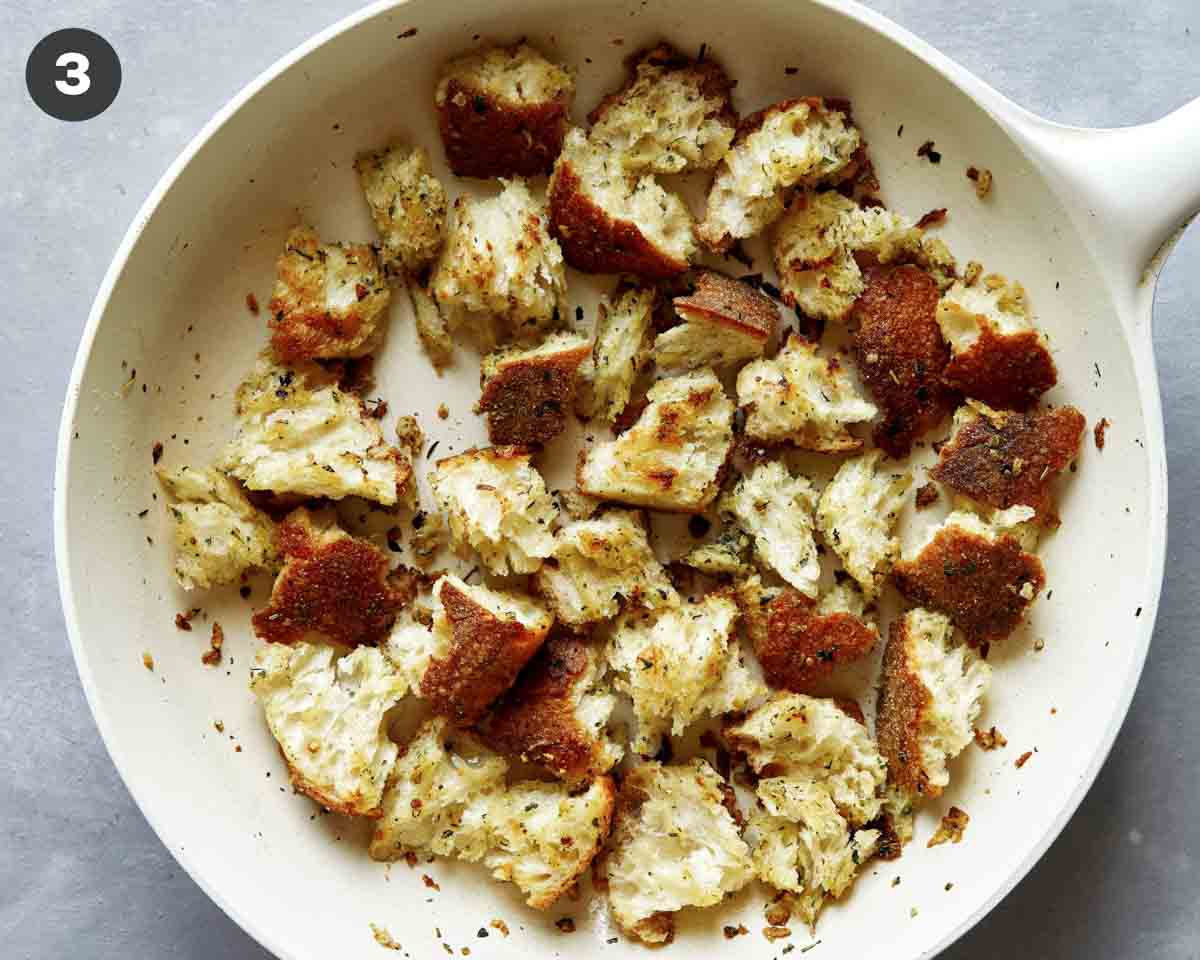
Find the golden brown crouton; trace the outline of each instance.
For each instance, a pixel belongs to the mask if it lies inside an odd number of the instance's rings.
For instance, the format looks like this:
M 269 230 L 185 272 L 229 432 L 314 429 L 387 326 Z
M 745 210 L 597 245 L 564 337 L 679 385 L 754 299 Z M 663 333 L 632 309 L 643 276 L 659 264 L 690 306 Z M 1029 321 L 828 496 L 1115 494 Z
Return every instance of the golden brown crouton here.
M 786 588 L 766 605 L 766 629 L 759 638 L 755 638 L 754 648 L 769 686 L 799 693 L 812 693 L 819 682 L 829 676 L 837 666 L 860 660 L 871 652 L 878 638 L 877 630 L 849 612 L 819 613 L 815 601 L 796 590 Z
M 778 316 L 777 305 L 748 284 L 712 270 L 702 270 L 697 273 L 693 292 L 685 296 L 676 297 L 673 302 L 675 312 L 683 322 L 661 333 L 654 342 L 654 359 L 660 369 L 691 369 L 706 366 L 724 366 L 762 355 L 773 333 Z
M 488 432 L 491 443 L 528 445 L 548 443 L 562 432 L 574 401 L 580 365 L 589 357 L 593 345 L 583 337 L 565 333 L 553 335 L 534 349 L 508 348 L 485 357 L 482 368 L 482 393 L 476 409 L 487 415 Z
M 1027 505 L 1036 511 L 1036 523 L 1046 527 L 1056 527 L 1060 521 L 1049 485 L 1078 455 L 1086 422 L 1082 414 L 1072 406 L 1026 413 L 1001 412 L 971 403 L 955 414 L 955 431 L 950 441 L 942 448 L 939 461 L 930 474 L 932 478 L 979 502 L 1001 510 L 1017 505 Z
M 951 356 L 935 318 L 940 293 L 933 277 L 913 265 L 879 267 L 868 273 L 867 285 L 851 313 L 858 326 L 854 336 L 854 352 L 860 376 L 884 415 L 873 431 L 876 444 L 893 457 L 907 457 L 914 441 L 943 420 L 953 408 L 952 392 L 943 385 L 941 376 Z
M 381 550 L 342 531 L 335 523 L 316 520 L 305 507 L 293 511 L 277 529 L 277 548 L 284 558 L 284 566 L 274 584 L 269 604 L 254 614 L 252 621 L 257 637 L 270 642 L 290 644 L 313 638 L 344 646 L 379 642 L 385 637 L 407 597 L 389 583 L 389 560 Z
M 447 212 L 447 197 L 444 187 L 432 172 L 428 155 L 424 148 L 409 149 L 397 142 L 380 149 L 359 154 L 355 160 L 355 167 L 381 241 L 381 257 L 385 270 L 392 276 L 420 270 L 435 259 L 443 241 Z
M 549 173 L 561 148 L 574 92 L 574 80 L 567 70 L 550 62 L 529 45 L 523 43 L 509 47 L 493 47 L 452 60 L 444 69 L 434 96 L 448 165 L 457 176 L 485 178 L 541 175 Z

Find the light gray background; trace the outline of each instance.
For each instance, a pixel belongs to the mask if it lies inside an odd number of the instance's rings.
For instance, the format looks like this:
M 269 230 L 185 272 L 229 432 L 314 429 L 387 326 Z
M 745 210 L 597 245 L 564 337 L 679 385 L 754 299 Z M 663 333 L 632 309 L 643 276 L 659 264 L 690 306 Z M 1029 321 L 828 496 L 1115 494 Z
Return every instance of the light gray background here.
M 74 0 L 56 4 L 0 0 L 0 280 L 7 305 L 0 320 L 0 450 L 8 450 L 5 482 L 0 483 L 0 632 L 0 955 L 9 958 L 80 956 L 90 958 L 263 958 L 267 955 L 202 895 L 149 830 L 108 760 L 76 680 L 60 613 L 51 546 L 51 484 L 55 435 L 71 362 L 94 293 L 128 223 L 164 169 L 205 121 L 246 82 L 295 45 L 359 5 L 352 0 Z M 1026 881 L 946 957 L 1130 958 L 1182 960 L 1200 955 L 1200 744 L 1185 718 L 1200 714 L 1200 664 L 1195 625 L 1200 619 L 1200 514 L 1193 508 L 1200 493 L 1200 352 L 1194 314 L 1200 303 L 1200 228 L 1183 238 L 1159 284 L 1155 323 L 1170 452 L 1171 524 L 1165 595 L 1150 659 L 1126 726 L 1097 784 L 1066 831 Z M 1119 125 L 1151 120 L 1200 93 L 1200 0 L 1038 0 L 1002 5 L 969 0 L 873 0 L 872 6 L 902 23 L 1024 105 L 1055 120 L 1084 125 Z M 113 108 L 97 120 L 73 125 L 50 120 L 31 105 L 24 86 L 24 59 L 41 36 L 68 25 L 92 28 L 112 41 L 124 63 L 124 86 Z

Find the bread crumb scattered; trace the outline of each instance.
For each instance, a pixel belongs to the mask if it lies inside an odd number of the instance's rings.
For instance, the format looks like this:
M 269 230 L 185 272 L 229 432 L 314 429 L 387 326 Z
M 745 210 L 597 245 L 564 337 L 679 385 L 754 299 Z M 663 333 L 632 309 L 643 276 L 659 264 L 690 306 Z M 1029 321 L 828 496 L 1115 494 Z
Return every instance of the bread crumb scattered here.
M 978 168 L 974 166 L 967 167 L 966 175 L 975 185 L 975 189 L 977 197 L 982 200 L 988 196 L 992 188 L 993 178 L 992 172 L 986 168 Z
M 258 300 L 253 292 L 247 292 L 245 299 L 246 306 L 251 314 L 257 316 L 260 311 Z
M 788 927 L 774 926 L 767 926 L 762 932 L 764 937 L 769 941 L 773 942 L 777 940 L 786 938 L 791 936 L 791 931 Z
M 144 667 L 149 671 L 154 671 L 155 667 L 155 662 L 153 657 L 149 651 L 145 651 L 142 655 L 142 662 Z
M 212 667 L 218 666 L 222 661 L 222 649 L 224 641 L 223 629 L 219 623 L 215 622 L 212 625 L 212 630 L 209 649 L 202 654 L 201 661 L 204 665 Z
M 1017 758 L 1014 765 L 1018 769 L 1022 768 L 1025 764 L 1033 755 L 1033 751 L 1026 751 Z
M 928 842 L 927 847 L 933 847 L 944 843 L 948 841 L 956 844 L 960 842 L 970 819 L 969 815 L 961 809 L 952 805 L 943 817 L 937 830 Z
M 509 937 L 509 926 L 501 919 L 492 919 L 489 926 L 501 933 L 505 937 Z
M 372 923 L 369 925 L 374 939 L 383 948 L 394 951 L 401 951 L 402 947 L 400 943 L 395 941 L 387 929 Z
M 1095 424 L 1093 432 L 1096 449 L 1101 451 L 1104 449 L 1106 440 L 1106 432 L 1111 423 L 1107 418 L 1102 418 Z
M 449 417 L 449 410 L 445 403 L 440 403 L 437 409 L 437 415 L 440 419 L 445 420 Z
M 939 497 L 939 492 L 937 486 L 932 481 L 922 486 L 916 491 L 915 502 L 916 509 L 922 510 L 928 507 L 937 501 Z
M 740 924 L 737 927 L 728 925 L 723 927 L 723 934 L 726 940 L 731 940 L 739 936 L 745 935 L 750 932 L 744 925 Z
M 1007 740 L 994 724 L 989 730 L 982 730 L 977 727 L 974 731 L 974 738 L 976 743 L 983 749 L 989 751 L 1007 746 Z

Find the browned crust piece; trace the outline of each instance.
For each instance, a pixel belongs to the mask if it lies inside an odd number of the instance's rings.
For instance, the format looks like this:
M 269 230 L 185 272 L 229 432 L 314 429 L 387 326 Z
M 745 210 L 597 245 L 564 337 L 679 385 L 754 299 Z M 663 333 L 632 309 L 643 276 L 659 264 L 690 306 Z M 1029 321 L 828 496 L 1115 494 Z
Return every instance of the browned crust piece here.
M 629 273 L 651 280 L 665 280 L 686 272 L 689 263 L 667 255 L 652 244 L 632 221 L 613 218 L 584 193 L 581 180 L 571 164 L 564 158 L 557 164 L 549 185 L 550 234 L 559 242 L 565 261 L 573 267 L 585 273 Z
M 568 126 L 570 93 L 564 92 L 551 101 L 531 104 L 514 103 L 475 86 L 451 78 L 447 84 L 445 100 L 438 108 L 439 126 L 448 165 L 456 176 L 488 179 L 498 177 L 530 177 L 549 174 L 561 150 Z
M 994 408 L 1026 411 L 1035 405 L 1039 397 L 1057 383 L 1057 371 L 1053 360 L 1037 331 L 1029 330 L 1014 334 L 1000 335 L 988 324 L 984 324 L 976 341 L 965 351 L 955 356 L 945 368 L 942 379 L 949 387 L 981 401 Z
M 859 619 L 848 613 L 817 614 L 815 602 L 794 589 L 786 589 L 766 605 L 766 630 L 751 630 L 753 645 L 769 686 L 799 693 L 812 693 L 819 682 L 828 677 L 837 666 L 854 662 L 868 655 L 874 647 L 879 635 Z
M 749 284 L 712 270 L 699 270 L 696 275 L 694 291 L 690 294 L 674 298 L 673 303 L 676 313 L 687 318 L 696 313 L 708 322 L 733 329 L 762 341 L 768 340 L 773 333 L 778 317 L 778 308 L 772 300 L 755 289 Z
M 932 696 L 908 661 L 907 650 L 909 641 L 907 618 L 901 617 L 893 621 L 884 651 L 881 669 L 881 680 L 876 709 L 876 736 L 879 749 L 887 763 L 888 783 L 910 794 L 934 797 L 940 795 L 942 788 L 929 782 L 922 763 L 919 739 L 921 719 L 932 703 Z
M 593 346 L 589 343 L 575 349 L 537 356 L 504 365 L 495 375 L 485 381 L 477 409 L 487 415 L 489 440 L 494 444 L 544 444 L 555 438 L 564 430 L 568 413 L 572 407 L 578 383 L 578 368 L 590 354 Z
M 383 813 L 382 801 L 373 809 L 363 811 L 361 792 L 356 792 L 349 800 L 340 800 L 326 793 L 306 779 L 302 773 L 294 767 L 280 748 L 280 753 L 288 770 L 290 782 L 296 791 L 303 794 L 331 813 L 346 816 L 361 816 L 373 820 L 382 818 Z
M 939 460 L 929 473 L 932 478 L 981 503 L 1002 510 L 1017 505 L 1027 505 L 1035 510 L 1037 523 L 1045 527 L 1056 527 L 1060 521 L 1049 485 L 1078 455 L 1087 421 L 1075 407 L 1063 406 L 1049 411 L 1024 413 L 1004 412 L 993 417 L 978 415 L 961 426 L 941 451 Z
M 1045 584 L 1044 568 L 1037 557 L 1024 551 L 1016 537 L 1005 534 L 992 541 L 981 535 L 952 526 L 938 532 L 927 546 L 913 559 L 900 561 L 894 566 L 892 575 L 899 591 L 912 602 L 942 611 L 963 631 L 969 644 L 977 647 L 1003 640 L 1020 624 L 1028 607 Z
M 251 618 L 257 636 L 264 641 L 289 644 L 299 642 L 313 632 L 332 643 L 347 646 L 378 643 L 386 637 L 400 608 L 405 604 L 408 591 L 406 587 L 395 588 L 389 574 L 389 558 L 372 544 L 347 535 L 321 543 L 307 517 L 286 520 L 276 530 L 276 545 L 286 561 L 274 584 L 269 603 Z
M 429 701 L 434 712 L 460 724 L 470 725 L 478 721 L 490 705 L 511 686 L 519 673 L 544 642 L 545 634 L 532 632 L 516 619 L 502 619 L 476 603 L 466 594 L 448 582 L 441 585 L 440 598 L 454 638 L 445 658 L 432 658 L 421 682 L 421 694 Z
M 954 394 L 943 384 L 941 376 L 950 359 L 950 351 L 941 334 L 935 317 L 940 296 L 935 280 L 917 267 L 907 265 L 876 268 L 868 271 L 866 288 L 851 313 L 858 326 L 853 339 L 855 361 L 861 377 L 883 414 L 874 431 L 874 441 L 892 457 L 903 458 L 910 453 L 914 441 L 943 420 L 953 410 Z

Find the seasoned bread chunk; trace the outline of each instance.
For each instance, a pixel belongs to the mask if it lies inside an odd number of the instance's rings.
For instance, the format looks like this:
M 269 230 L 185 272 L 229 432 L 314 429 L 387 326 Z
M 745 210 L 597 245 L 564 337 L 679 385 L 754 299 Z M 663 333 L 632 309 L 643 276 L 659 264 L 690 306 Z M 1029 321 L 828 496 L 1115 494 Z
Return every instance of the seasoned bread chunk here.
M 689 763 L 666 766 L 646 761 L 627 774 L 619 794 L 611 844 L 602 864 L 613 918 L 625 933 L 647 943 L 668 943 L 674 938 L 674 913 L 688 906 L 712 906 L 747 884 L 753 876 L 748 847 L 740 836 L 738 825 L 726 805 L 730 787 L 704 760 L 696 759 Z
M 316 231 L 308 226 L 298 226 L 289 233 L 284 254 L 278 259 L 276 280 L 269 306 L 272 350 L 284 364 L 317 358 L 360 357 L 375 350 L 383 336 L 391 294 L 374 250 L 368 244 L 322 244 Z
M 898 518 L 913 477 L 908 470 L 884 464 L 882 451 L 873 450 L 843 463 L 821 495 L 816 514 L 817 525 L 826 543 L 840 558 L 846 570 L 870 599 L 878 596 L 900 551 L 899 539 L 895 534 Z
M 303 641 L 319 641 L 349 647 L 364 643 L 375 644 L 386 638 L 399 610 L 412 596 L 390 577 L 388 556 L 370 543 L 347 534 L 329 517 L 315 517 L 305 507 L 294 510 L 277 528 L 276 543 L 284 565 L 276 580 L 268 604 L 254 614 L 251 621 L 258 638 L 274 643 L 291 644 Z
M 239 487 L 217 469 L 182 466 L 172 470 L 159 468 L 155 473 L 169 499 L 167 510 L 172 522 L 175 549 L 174 572 L 177 582 L 185 589 L 202 589 L 237 581 L 244 573 L 257 568 L 274 568 L 278 561 L 274 540 L 274 525 L 269 516 L 253 506 Z
M 380 257 L 385 271 L 391 276 L 398 276 L 405 272 L 415 273 L 434 261 L 442 245 L 446 225 L 447 201 L 446 191 L 431 169 L 428 153 L 422 148 L 409 148 L 395 142 L 381 149 L 359 154 L 355 161 L 355 167 L 381 241 Z
M 943 374 L 944 381 L 952 387 L 995 408 L 1026 411 L 1057 382 L 1057 372 L 1045 339 L 1033 324 L 1023 287 L 997 274 L 988 274 L 973 284 L 957 283 L 944 294 L 937 308 L 937 321 L 954 354 Z
M 558 436 L 565 427 L 567 415 L 574 403 L 580 366 L 591 355 L 592 345 L 585 337 L 567 333 L 556 333 L 532 349 L 514 345 L 484 357 L 481 370 L 482 392 L 476 409 L 487 416 L 489 440 L 498 444 L 544 444 Z
M 683 200 L 663 189 L 651 175 L 633 176 L 626 172 L 619 159 L 575 129 L 570 130 L 548 186 L 551 234 L 558 240 L 568 264 L 585 273 L 630 273 L 652 281 L 666 279 L 685 272 L 696 251 L 692 216 Z
M 612 423 L 629 404 L 634 382 L 648 352 L 648 340 L 658 295 L 656 288 L 647 285 L 621 284 L 611 297 L 603 298 L 598 307 L 591 366 L 587 368 L 587 379 L 581 390 L 579 407 L 582 414 Z
M 574 79 L 568 70 L 551 62 L 526 43 L 505 47 L 495 46 L 461 56 L 445 65 L 434 93 L 441 135 L 448 165 L 457 176 L 485 178 L 506 177 L 530 177 L 549 173 L 562 145 L 574 92 Z
M 430 475 L 430 485 L 437 503 L 448 519 L 454 545 L 459 551 L 475 550 L 489 571 L 499 575 L 532 573 L 541 567 L 542 560 L 554 551 L 552 527 L 558 517 L 558 509 L 553 497 L 547 492 L 542 476 L 532 464 L 530 451 L 523 447 L 504 446 L 471 450 L 453 457 L 439 460 Z
M 446 366 L 450 365 L 453 359 L 454 345 L 446 319 L 427 285 L 427 281 L 414 277 L 409 277 L 406 286 L 414 316 L 415 327 L 423 349 L 439 375 Z
M 852 341 L 858 373 L 883 415 L 874 430 L 874 442 L 893 457 L 902 458 L 910 453 L 913 442 L 941 422 L 953 409 L 953 392 L 942 383 L 942 374 L 950 359 L 950 349 L 944 341 L 937 320 L 939 293 L 936 280 L 928 273 L 912 265 L 882 266 L 868 271 L 865 288 L 853 308 L 852 319 L 858 324 Z
M 399 752 L 386 733 L 385 715 L 407 693 L 408 685 L 376 648 L 361 647 L 348 654 L 326 644 L 297 643 L 293 646 L 266 644 L 259 650 L 251 671 L 251 687 L 262 705 L 270 731 L 280 746 L 295 788 L 334 813 L 370 817 L 381 817 L 382 794 Z
M 961 511 L 950 514 L 932 533 L 926 543 L 894 565 L 893 577 L 899 591 L 911 601 L 946 613 L 964 633 L 969 644 L 977 647 L 1004 639 L 1021 623 L 1029 607 L 1046 582 L 1041 560 L 1024 551 L 1017 537 L 996 531 L 972 513 Z
M 654 342 L 653 357 L 659 369 L 691 369 L 708 366 L 719 367 L 739 363 L 762 355 L 774 331 L 779 312 L 775 303 L 748 284 L 711 270 L 697 272 L 693 293 L 673 300 L 675 312 L 682 322 L 661 333 Z
M 956 411 L 952 438 L 941 450 L 938 463 L 930 472 L 931 477 L 954 491 L 1000 511 L 1019 505 L 1031 507 L 1036 513 L 1036 522 L 1043 527 L 1057 527 L 1059 516 L 1050 487 L 1056 476 L 1069 467 L 1079 454 L 1086 421 L 1078 410 L 1070 406 L 1025 413 L 995 411 L 981 404 L 969 403 Z
M 949 782 L 948 763 L 972 742 L 982 699 L 990 681 L 991 668 L 966 646 L 952 643 L 953 628 L 947 616 L 917 607 L 893 623 L 884 653 L 876 725 L 879 748 L 888 763 L 889 787 L 907 797 L 938 797 Z
M 385 442 L 379 420 L 371 416 L 361 398 L 340 388 L 335 375 L 310 362 L 281 367 L 265 354 L 236 393 L 237 436 L 226 448 L 217 467 L 240 481 L 250 490 L 334 499 L 356 496 L 389 506 L 395 504 L 411 482 L 412 468 L 407 455 Z
M 503 752 L 543 766 L 571 784 L 603 775 L 619 761 L 624 749 L 609 736 L 608 723 L 617 699 L 600 682 L 605 666 L 598 646 L 586 639 L 559 629 L 553 633 L 491 715 L 487 728 L 489 742 Z
M 836 181 L 849 167 L 862 142 L 861 136 L 842 111 L 833 109 L 818 97 L 784 101 L 745 118 L 739 126 L 730 150 L 722 157 L 706 202 L 705 218 L 696 230 L 701 241 L 710 251 L 723 252 L 736 241 L 757 235 L 783 213 L 787 191 L 798 186 L 809 187 Z
M 706 369 L 657 382 L 647 393 L 648 405 L 633 425 L 614 440 L 598 444 L 582 456 L 577 470 L 577 484 L 581 492 L 592 496 L 666 511 L 692 513 L 701 512 L 716 498 L 733 441 L 733 405 L 713 371 Z
M 877 413 L 876 407 L 864 398 L 837 356 L 825 357 L 818 355 L 818 346 L 792 333 L 775 358 L 756 360 L 743 367 L 737 378 L 738 403 L 746 410 L 745 432 L 749 438 L 764 444 L 790 443 L 801 448 L 830 454 L 860 450 L 863 442 L 848 431 L 848 425 L 870 421 Z
M 588 138 L 618 158 L 630 173 L 673 174 L 712 169 L 728 149 L 738 123 L 729 98 L 734 84 L 714 60 L 694 61 L 664 42 L 633 55 L 628 62 L 630 74 L 625 87 L 605 97 L 587 117 L 593 126 Z
M 677 603 L 679 598 L 665 570 L 652 551 L 642 518 L 635 511 L 610 509 L 600 516 L 568 523 L 555 534 L 552 561 L 542 566 L 535 579 L 536 588 L 561 622 L 575 627 L 610 619 L 618 614 L 622 605 L 649 608 Z

